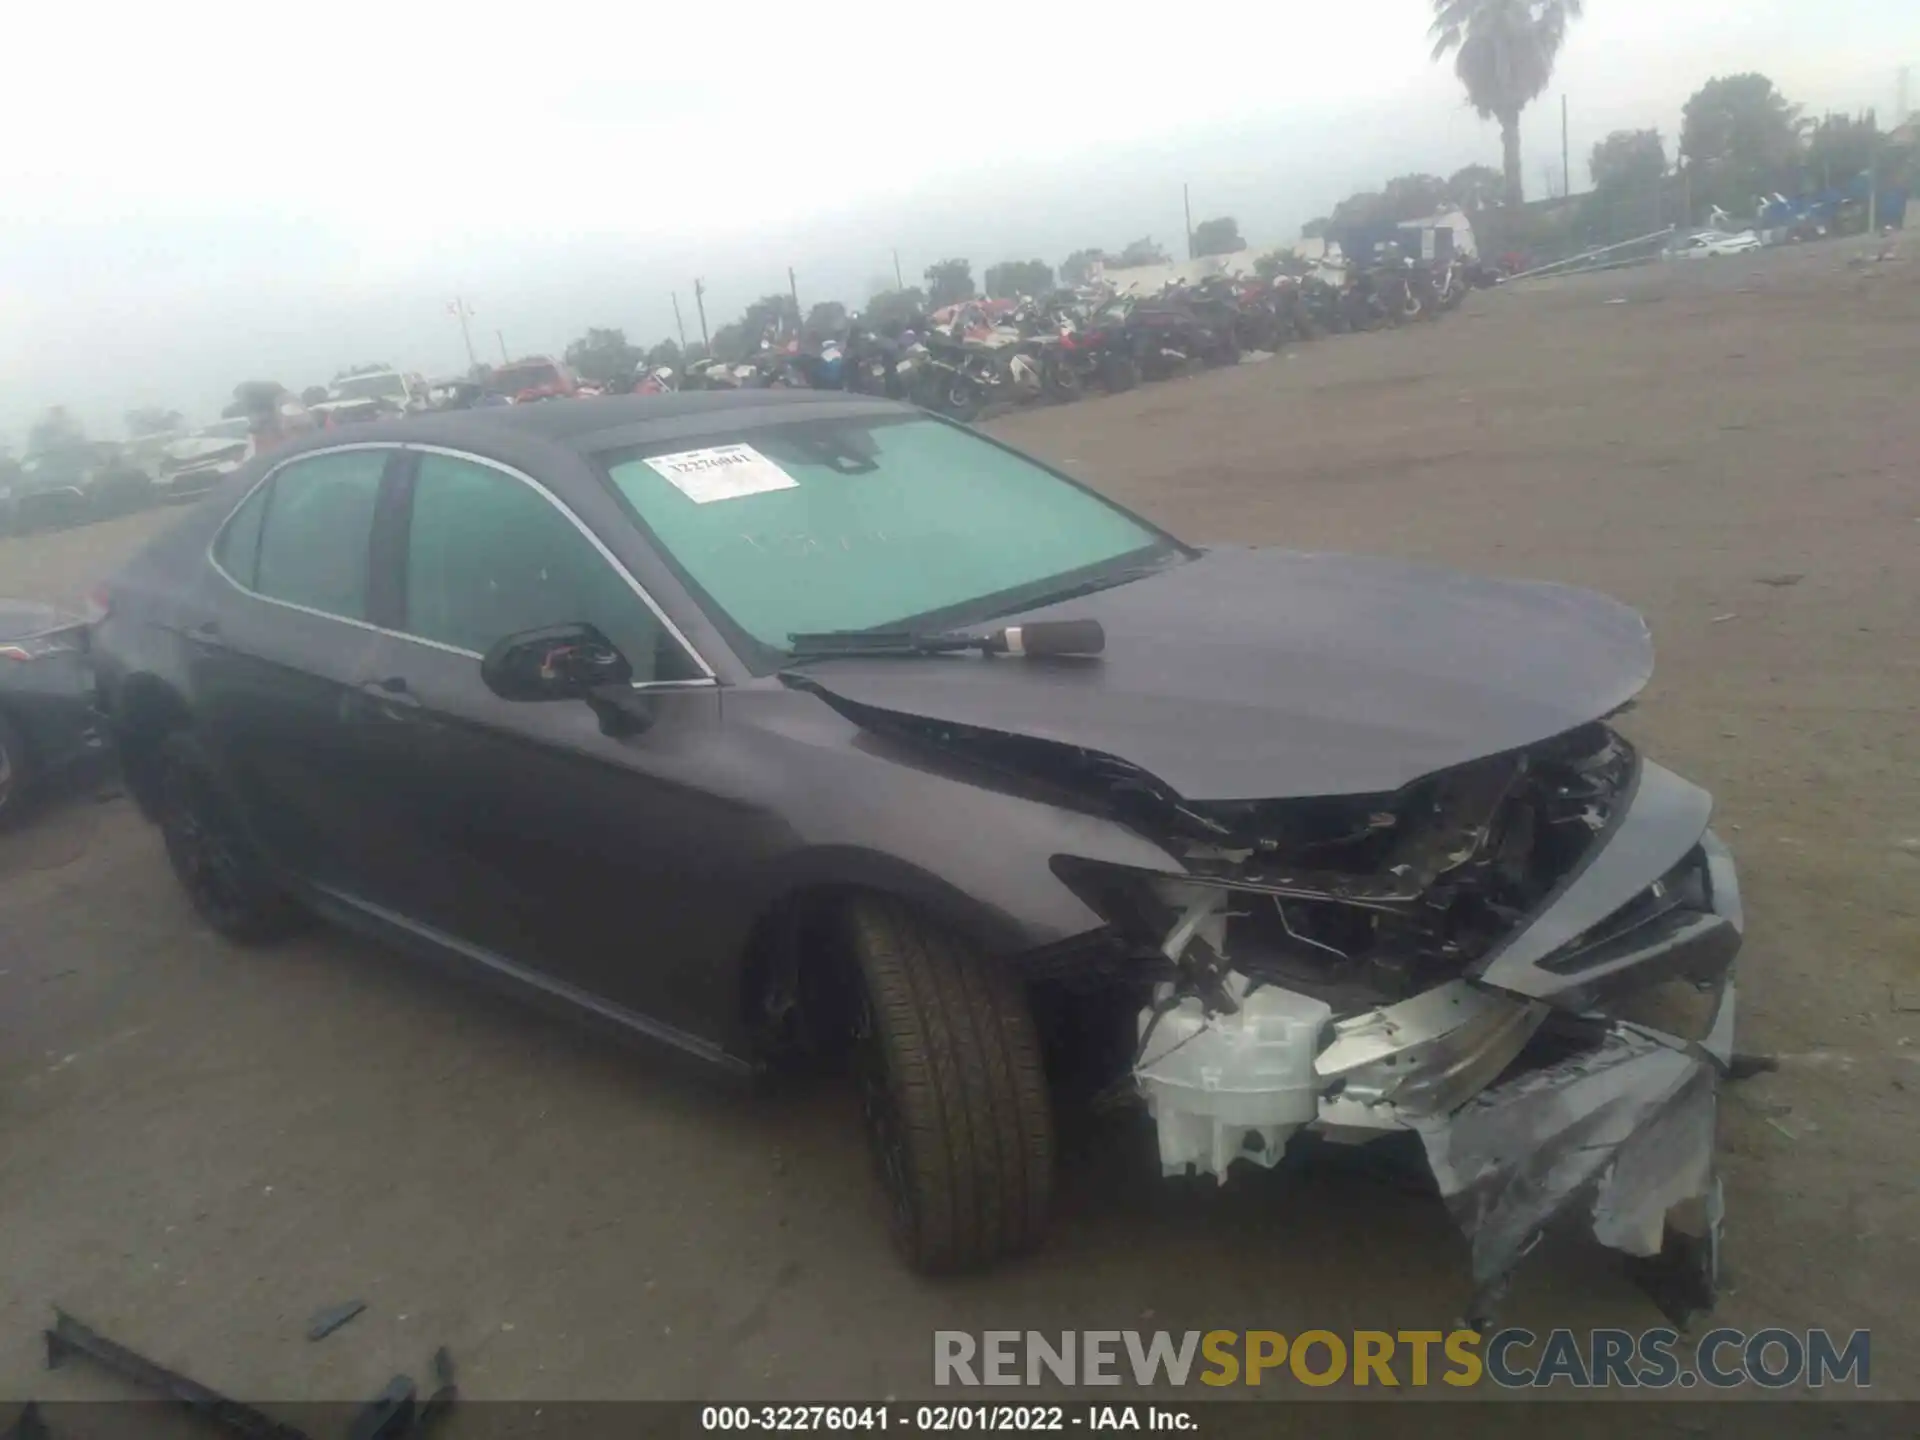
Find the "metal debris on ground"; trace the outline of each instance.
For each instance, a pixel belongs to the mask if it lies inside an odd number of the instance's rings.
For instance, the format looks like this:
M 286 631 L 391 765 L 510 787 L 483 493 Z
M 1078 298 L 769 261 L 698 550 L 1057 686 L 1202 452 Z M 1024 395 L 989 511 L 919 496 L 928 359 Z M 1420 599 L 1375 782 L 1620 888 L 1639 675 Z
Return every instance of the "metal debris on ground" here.
M 310 1319 L 305 1337 L 310 1341 L 319 1341 L 342 1327 L 365 1310 L 366 1302 L 356 1299 L 317 1310 Z
M 403 1374 L 396 1374 L 377 1397 L 362 1407 L 349 1428 L 349 1440 L 395 1440 L 423 1429 L 445 1413 L 457 1396 L 452 1358 L 446 1347 L 441 1346 L 433 1356 L 433 1372 L 436 1388 L 423 1404 L 418 1403 L 418 1389 L 412 1378 Z
M 117 1375 L 183 1404 L 229 1431 L 258 1440 L 313 1440 L 306 1432 L 277 1420 L 251 1405 L 231 1399 L 108 1338 L 56 1307 L 54 1326 L 44 1331 L 48 1368 L 56 1368 L 71 1355 L 85 1355 Z M 424 1404 L 417 1403 L 417 1388 L 411 1377 L 396 1374 L 381 1393 L 359 1410 L 348 1431 L 351 1440 L 394 1440 L 417 1433 L 446 1413 L 457 1397 L 452 1358 L 444 1345 L 435 1351 L 431 1367 L 436 1387 Z M 33 1431 L 24 1430 L 28 1415 L 24 1410 L 6 1440 L 46 1440 L 45 1426 Z
M 309 1440 L 302 1430 L 283 1424 L 254 1407 L 222 1395 L 208 1387 L 116 1343 L 56 1307 L 54 1326 L 44 1331 L 48 1368 L 56 1368 L 72 1355 L 84 1355 L 126 1379 L 174 1399 L 232 1431 L 259 1440 Z
M 1778 575 L 1758 577 L 1757 583 L 1774 587 L 1789 587 L 1797 584 L 1805 578 L 1803 573 L 1787 573 Z
M 1710 623 L 1717 624 L 1728 622 L 1738 618 L 1737 612 L 1728 612 L 1711 618 Z

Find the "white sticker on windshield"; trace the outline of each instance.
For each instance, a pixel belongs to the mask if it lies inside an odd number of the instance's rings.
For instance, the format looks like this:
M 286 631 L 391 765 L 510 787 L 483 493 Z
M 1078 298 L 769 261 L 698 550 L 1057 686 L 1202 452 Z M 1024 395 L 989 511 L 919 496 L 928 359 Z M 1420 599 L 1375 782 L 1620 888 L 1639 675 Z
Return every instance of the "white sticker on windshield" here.
M 644 462 L 698 505 L 797 487 L 797 480 L 755 449 L 744 443 L 651 457 Z

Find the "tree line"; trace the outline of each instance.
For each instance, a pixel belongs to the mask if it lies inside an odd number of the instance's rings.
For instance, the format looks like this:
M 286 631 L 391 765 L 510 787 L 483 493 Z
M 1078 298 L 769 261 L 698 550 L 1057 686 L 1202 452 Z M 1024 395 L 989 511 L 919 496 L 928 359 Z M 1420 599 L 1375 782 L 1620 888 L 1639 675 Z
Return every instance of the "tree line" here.
M 1617 130 L 1595 144 L 1587 158 L 1594 188 L 1581 202 L 1589 223 L 1620 202 L 1653 196 L 1689 222 L 1712 207 L 1741 214 L 1761 195 L 1840 187 L 1870 171 L 1881 186 L 1913 185 L 1917 163 L 1910 126 L 1903 141 L 1880 131 L 1875 114 L 1807 116 L 1762 74 L 1740 73 L 1712 78 L 1687 101 L 1674 158 L 1657 128 Z M 1571 23 L 1582 18 L 1585 0 L 1431 0 L 1433 60 L 1451 58 L 1472 107 L 1500 126 L 1502 166 L 1470 165 L 1447 177 L 1412 172 L 1350 196 L 1302 228 L 1304 238 L 1328 238 L 1351 229 L 1406 222 L 1452 208 L 1517 218 L 1524 204 L 1518 124 L 1521 112 L 1546 90 Z M 918 286 L 871 284 L 864 319 L 876 329 L 894 329 L 921 314 L 984 294 L 996 299 L 1085 283 L 1099 264 L 1119 268 L 1168 263 L 1169 252 L 1148 235 L 1115 249 L 1075 249 L 1056 268 L 1039 259 L 1008 259 L 987 267 L 977 288 L 969 259 L 948 257 L 928 265 Z M 564 359 L 585 379 L 605 384 L 654 366 L 683 366 L 708 354 L 727 362 L 747 359 L 769 333 L 824 336 L 842 330 L 850 314 L 840 301 L 820 302 L 800 316 L 791 295 L 768 294 L 712 334 L 711 343 L 634 345 L 620 328 L 593 327 L 567 347 Z M 1188 244 L 1196 257 L 1232 253 L 1246 246 L 1233 216 L 1215 216 L 1195 225 Z M 76 442 L 78 423 L 56 408 L 28 438 L 28 455 Z M 127 431 L 134 437 L 179 428 L 178 412 L 139 410 L 126 416 Z M 1277 251 L 1259 267 L 1269 274 L 1288 259 Z

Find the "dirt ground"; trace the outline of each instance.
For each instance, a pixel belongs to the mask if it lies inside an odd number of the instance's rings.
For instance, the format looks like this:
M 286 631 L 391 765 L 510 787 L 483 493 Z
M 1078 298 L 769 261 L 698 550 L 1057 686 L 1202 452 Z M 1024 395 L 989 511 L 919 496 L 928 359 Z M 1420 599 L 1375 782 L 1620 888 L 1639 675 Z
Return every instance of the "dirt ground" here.
M 470 1397 L 905 1397 L 929 1392 L 934 1328 L 1447 1328 L 1465 1297 L 1465 1251 L 1437 1204 L 1347 1172 L 1238 1174 L 1224 1189 L 1159 1180 L 1145 1132 L 1082 1137 L 1064 1155 L 1056 1229 L 1042 1254 L 984 1277 L 931 1284 L 893 1261 L 848 1097 L 829 1087 L 754 1098 L 719 1091 L 331 933 L 264 955 L 227 948 L 195 924 L 166 870 L 157 838 L 122 801 L 80 794 L 0 844 L 0 1396 L 58 1398 L 119 1393 L 83 1366 L 44 1373 L 37 1335 L 52 1302 L 228 1391 L 258 1397 L 359 1399 L 447 1344 Z M 1920 257 L 1853 268 L 1833 247 L 1506 288 L 1430 328 L 1317 342 L 1257 364 L 999 421 L 994 427 L 1192 539 L 1388 552 L 1599 587 L 1644 610 L 1659 644 L 1659 673 L 1627 728 L 1651 755 L 1710 788 L 1742 870 L 1750 934 L 1741 964 L 1742 1047 L 1778 1055 L 1781 1069 L 1728 1090 L 1721 1126 L 1728 1204 L 1726 1325 L 1872 1329 L 1875 1394 L 1920 1398 L 1920 1249 L 1912 1242 L 1920 1119 Z M 1508 1315 L 1529 1327 L 1659 1324 L 1604 1251 L 1560 1246 L 1524 1269 Z M 164 516 L 0 544 L 0 592 L 73 597 Z M 301 1338 L 310 1311 L 356 1296 L 369 1310 L 322 1345 Z

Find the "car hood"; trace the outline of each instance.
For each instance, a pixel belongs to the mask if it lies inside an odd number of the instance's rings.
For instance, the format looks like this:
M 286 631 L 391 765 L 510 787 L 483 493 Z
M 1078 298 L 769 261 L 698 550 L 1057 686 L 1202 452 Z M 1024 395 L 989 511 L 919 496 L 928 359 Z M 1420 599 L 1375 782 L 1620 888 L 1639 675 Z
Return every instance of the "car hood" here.
M 1110 754 L 1146 770 L 1188 800 L 1228 800 L 1387 793 L 1436 771 L 1537 742 L 1611 713 L 1633 698 L 1652 673 L 1652 646 L 1639 614 L 1602 595 L 1553 583 L 1482 578 L 1380 557 L 1220 548 L 1147 578 L 998 622 L 1095 617 L 1105 626 L 1106 648 L 1099 658 L 1019 659 L 967 656 L 815 659 L 784 672 L 788 683 L 815 690 L 857 720 L 874 710 L 1040 739 Z
M 34 601 L 0 598 L 0 641 L 17 641 L 51 633 L 83 623 L 80 618 L 54 606 Z
M 188 437 L 169 444 L 164 452 L 167 460 L 176 464 L 187 464 L 215 457 L 224 457 L 224 452 L 233 451 L 243 460 L 247 441 L 245 437 L 232 438 L 220 437 Z

